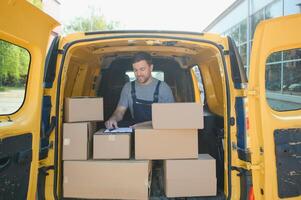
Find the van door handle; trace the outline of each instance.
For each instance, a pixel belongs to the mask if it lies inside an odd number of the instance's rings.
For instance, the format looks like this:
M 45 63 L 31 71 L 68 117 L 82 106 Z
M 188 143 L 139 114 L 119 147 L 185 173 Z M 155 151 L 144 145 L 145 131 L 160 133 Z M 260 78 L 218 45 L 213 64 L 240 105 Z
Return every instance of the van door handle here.
M 5 156 L 1 156 L 0 159 L 0 172 L 4 170 L 10 163 L 11 159 L 11 157 L 7 155 L 3 155 Z

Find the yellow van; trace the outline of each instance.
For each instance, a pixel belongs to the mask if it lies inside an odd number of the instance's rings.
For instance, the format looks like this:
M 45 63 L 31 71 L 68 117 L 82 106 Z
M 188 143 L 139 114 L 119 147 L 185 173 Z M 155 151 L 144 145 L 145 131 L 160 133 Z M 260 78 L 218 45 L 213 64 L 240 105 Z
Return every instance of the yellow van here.
M 0 103 L 3 107 L 0 118 L 0 199 L 63 199 L 62 170 L 62 127 L 64 111 L 64 98 L 75 96 L 100 96 L 107 100 L 104 105 L 105 119 L 109 117 L 116 105 L 120 91 L 125 81 L 125 74 L 131 78 L 130 58 L 136 51 L 145 51 L 152 54 L 155 66 L 154 71 L 170 85 L 177 102 L 204 102 L 204 129 L 199 131 L 200 153 L 208 153 L 216 159 L 218 192 L 216 196 L 209 199 L 301 199 L 301 109 L 300 92 L 296 88 L 300 82 L 301 15 L 293 15 L 264 21 L 259 24 L 253 40 L 248 81 L 237 48 L 231 38 L 207 33 L 164 31 L 106 31 L 77 33 L 65 36 L 57 36 L 49 43 L 51 31 L 58 25 L 56 21 L 24 0 L 3 0 L 0 7 L 0 41 L 23 49 L 28 56 L 24 95 L 16 109 L 11 111 L 3 102 L 7 95 L 0 91 Z M 292 63 L 285 68 L 278 67 L 287 62 L 273 62 L 279 58 L 294 55 Z M 287 83 L 274 78 L 276 74 L 298 77 Z M 6 54 L 0 57 L 0 62 L 5 62 Z M 273 64 L 278 66 L 277 70 L 271 69 Z

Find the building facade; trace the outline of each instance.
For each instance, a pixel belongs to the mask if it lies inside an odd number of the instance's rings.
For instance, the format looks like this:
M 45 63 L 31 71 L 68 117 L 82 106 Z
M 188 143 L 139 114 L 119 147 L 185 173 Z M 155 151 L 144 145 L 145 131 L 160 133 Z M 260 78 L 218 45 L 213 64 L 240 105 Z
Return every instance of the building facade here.
M 256 27 L 261 20 L 294 14 L 301 13 L 301 0 L 237 0 L 202 31 L 207 32 L 216 33 L 231 37 L 235 42 L 239 50 L 247 75 L 249 70 L 250 58 L 253 38 Z M 266 96 L 271 107 L 276 110 L 292 110 L 301 108 L 301 48 L 272 53 L 268 58 L 266 62 Z
M 294 14 L 301 12 L 301 0 L 237 0 L 227 9 L 211 23 L 202 31 L 207 32 L 217 33 L 225 35 L 229 35 L 235 41 L 241 55 L 242 59 L 247 71 L 250 61 L 249 57 L 253 38 L 255 29 L 258 23 L 263 20 L 276 17 Z

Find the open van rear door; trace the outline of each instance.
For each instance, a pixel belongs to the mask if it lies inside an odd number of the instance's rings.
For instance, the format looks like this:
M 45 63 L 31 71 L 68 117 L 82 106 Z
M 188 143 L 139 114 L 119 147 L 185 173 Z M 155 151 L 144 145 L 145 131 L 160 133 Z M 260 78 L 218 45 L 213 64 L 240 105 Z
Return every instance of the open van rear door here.
M 251 148 L 251 162 L 250 169 L 252 170 L 253 186 L 254 195 L 256 200 L 263 199 L 285 199 L 289 198 L 296 199 L 300 199 L 301 193 L 301 31 L 300 27 L 301 23 L 301 15 L 293 15 L 279 18 L 277 18 L 265 21 L 259 24 L 256 30 L 253 43 L 250 68 L 248 92 L 247 91 L 248 103 L 249 129 Z
M 0 118 L 0 199 L 36 199 L 37 191 L 37 184 L 39 163 L 40 131 L 42 111 L 43 81 L 45 57 L 50 34 L 53 29 L 59 24 L 50 17 L 24 0 L 2 0 L 0 4 L 0 44 L 4 48 L 0 48 L 0 55 L 1 67 L 7 62 L 15 63 L 12 58 L 7 52 L 15 52 L 18 59 L 24 55 L 18 49 L 23 49 L 28 57 L 28 68 L 25 75 L 25 83 L 18 86 L 23 88 L 23 96 L 19 105 L 14 109 L 10 110 L 9 106 L 13 106 L 14 95 L 9 101 L 10 92 L 0 90 L 0 107 L 2 108 Z M 8 64 L 6 75 L 8 74 L 6 81 L 1 80 L 1 86 L 7 86 L 12 79 L 11 71 Z M 15 70 L 22 67 L 18 65 L 24 65 L 22 58 Z M 20 73 L 18 70 L 13 73 Z M 7 108 L 3 105 L 7 103 Z

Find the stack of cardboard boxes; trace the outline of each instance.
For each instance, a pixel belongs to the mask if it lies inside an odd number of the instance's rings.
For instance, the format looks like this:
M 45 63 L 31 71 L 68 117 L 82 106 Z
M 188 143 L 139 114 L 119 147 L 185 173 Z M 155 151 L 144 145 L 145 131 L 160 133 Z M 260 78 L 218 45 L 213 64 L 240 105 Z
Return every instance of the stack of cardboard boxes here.
M 104 134 L 102 130 L 95 132 L 95 122 L 90 121 L 103 121 L 103 102 L 102 98 L 67 98 L 65 104 L 65 123 L 63 125 L 63 158 L 64 162 L 63 179 L 63 191 L 64 197 L 79 198 L 104 199 L 148 199 L 149 193 L 149 178 L 151 171 L 151 162 L 147 160 L 139 161 L 133 160 L 129 160 L 130 156 L 130 134 L 122 134 L 114 135 Z M 124 159 L 122 160 L 113 160 L 115 159 Z M 93 134 L 94 136 L 94 145 L 93 142 Z
M 103 120 L 103 103 L 101 98 L 67 98 L 65 104 L 65 121 L 63 129 L 64 140 L 63 149 L 64 171 L 64 197 L 103 199 L 148 199 L 150 191 L 151 168 L 151 160 L 163 160 L 164 172 L 165 192 L 167 197 L 211 196 L 216 194 L 215 160 L 210 156 L 206 154 L 198 155 L 198 129 L 203 129 L 203 116 L 202 105 L 197 103 L 187 103 L 153 104 L 152 109 L 152 125 L 146 125 L 136 126 L 134 134 L 126 133 L 106 133 L 102 130 L 96 131 L 92 121 L 99 121 Z
M 203 129 L 203 106 L 199 103 L 157 103 L 152 105 L 152 126 L 147 126 L 137 127 L 135 131 L 135 159 L 163 160 L 165 193 L 167 197 L 181 197 L 204 196 L 211 196 L 216 195 L 216 178 L 215 161 L 209 154 L 198 155 L 198 129 Z

